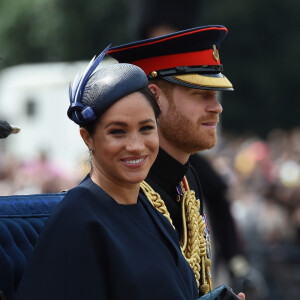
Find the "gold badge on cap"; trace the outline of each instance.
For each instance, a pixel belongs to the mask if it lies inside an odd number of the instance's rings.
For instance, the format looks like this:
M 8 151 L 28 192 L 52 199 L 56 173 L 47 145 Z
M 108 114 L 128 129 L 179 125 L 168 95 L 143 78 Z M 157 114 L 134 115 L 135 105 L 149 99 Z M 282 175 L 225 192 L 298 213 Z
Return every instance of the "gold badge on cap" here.
M 217 48 L 216 49 L 216 45 L 213 45 L 213 55 L 214 59 L 218 62 L 220 58 L 219 56 L 219 52 Z

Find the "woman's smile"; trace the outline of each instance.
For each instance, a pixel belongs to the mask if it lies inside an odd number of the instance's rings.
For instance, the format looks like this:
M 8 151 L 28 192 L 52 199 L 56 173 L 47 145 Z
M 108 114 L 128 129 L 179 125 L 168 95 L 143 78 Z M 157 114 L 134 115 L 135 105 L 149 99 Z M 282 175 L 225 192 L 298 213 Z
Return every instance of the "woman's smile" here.
M 95 133 L 89 140 L 90 146 L 93 150 L 94 170 L 97 174 L 99 183 L 104 177 L 117 186 L 124 184 L 137 184 L 145 179 L 157 155 L 159 142 L 158 138 L 156 121 L 154 112 L 150 104 L 141 93 L 134 93 L 125 97 L 113 104 L 101 117 L 96 127 Z
M 123 164 L 127 167 L 132 168 L 137 168 L 141 166 L 145 161 L 147 157 L 147 155 L 142 155 L 144 156 L 134 157 L 130 157 L 122 159 L 121 160 Z

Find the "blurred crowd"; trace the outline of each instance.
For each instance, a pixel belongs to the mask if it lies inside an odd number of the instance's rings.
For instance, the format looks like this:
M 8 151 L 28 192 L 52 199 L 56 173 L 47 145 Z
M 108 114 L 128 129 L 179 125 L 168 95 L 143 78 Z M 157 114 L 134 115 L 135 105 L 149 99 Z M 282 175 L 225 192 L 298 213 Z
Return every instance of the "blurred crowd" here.
M 55 193 L 68 190 L 78 184 L 80 180 L 84 178 L 84 176 L 88 171 L 84 169 L 87 166 L 83 165 L 78 168 L 78 172 L 73 172 L 62 163 L 56 163 L 50 159 L 48 153 L 44 150 L 40 152 L 39 156 L 34 159 L 26 160 L 19 158 L 17 158 L 8 152 L 5 147 L 4 141 L 0 141 L 0 195 L 3 196 L 10 195 L 49 193 Z M 87 161 L 83 163 L 87 165 Z
M 215 148 L 204 153 L 217 171 L 228 184 L 233 215 L 241 227 L 249 235 L 254 234 L 267 244 L 276 244 L 291 241 L 300 244 L 300 127 L 287 131 L 280 129 L 275 129 L 269 133 L 265 140 L 253 135 L 234 135 L 222 132 Z M 41 151 L 40 155 L 33 161 L 25 161 L 19 158 L 15 158 L 5 151 L 5 141 L 2 139 L 0 146 L 0 195 L 61 192 L 70 188 L 77 184 L 87 171 L 86 161 L 82 163 L 77 173 L 68 171 L 62 164 L 56 164 L 49 159 L 46 151 Z
M 223 131 L 215 148 L 204 153 L 211 162 L 213 166 L 228 184 L 231 202 L 232 212 L 240 227 L 249 235 L 255 235 L 268 244 L 276 244 L 284 242 L 300 243 L 300 127 L 287 131 L 280 129 L 275 129 L 269 133 L 265 140 L 253 135 L 232 135 Z M 70 172 L 61 164 L 56 164 L 48 158 L 47 151 L 41 151 L 39 157 L 32 161 L 26 161 L 14 157 L 5 151 L 5 143 L 3 139 L 0 144 L 0 195 L 58 192 L 69 189 L 78 183 L 88 171 L 87 161 L 82 162 L 77 172 Z
M 227 183 L 232 214 L 242 234 L 249 256 L 250 264 L 262 273 L 268 285 L 268 292 L 265 297 L 258 299 L 273 299 L 298 298 L 300 291 L 300 127 L 289 130 L 275 129 L 270 132 L 265 139 L 249 134 L 235 136 L 227 133 L 222 133 L 217 146 L 213 151 L 208 151 L 207 156 L 215 168 Z
M 276 299 L 284 296 L 283 291 L 291 291 L 290 297 L 299 292 L 300 280 L 300 127 L 289 130 L 275 129 L 269 133 L 265 139 L 250 134 L 238 135 L 222 132 L 215 148 L 204 153 L 215 169 L 227 183 L 232 214 L 242 234 L 249 253 L 250 262 L 263 274 L 270 288 L 269 299 Z M 33 161 L 26 161 L 14 157 L 5 150 L 5 143 L 3 139 L 0 143 L 0 195 L 47 193 L 59 192 L 73 188 L 88 172 L 88 164 L 85 160 L 78 168 L 78 172 L 72 172 L 68 170 L 61 164 L 56 164 L 50 160 L 46 152 L 41 152 L 39 157 Z
M 244 231 L 249 235 L 257 235 L 263 242 L 276 245 L 280 243 L 289 242 L 300 243 L 300 128 L 295 128 L 288 131 L 277 129 L 272 130 L 265 139 L 252 135 L 238 136 L 222 133 L 222 137 L 218 140 L 218 145 L 214 151 L 208 153 L 208 157 L 215 168 L 228 184 L 231 202 L 232 212 L 235 218 Z

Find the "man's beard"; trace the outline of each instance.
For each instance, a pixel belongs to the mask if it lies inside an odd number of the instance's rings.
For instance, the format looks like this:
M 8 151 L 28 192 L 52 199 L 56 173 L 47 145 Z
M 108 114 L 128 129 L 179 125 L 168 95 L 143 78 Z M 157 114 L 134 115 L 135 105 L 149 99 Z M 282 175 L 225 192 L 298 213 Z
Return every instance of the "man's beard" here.
M 184 151 L 190 154 L 198 152 L 203 150 L 210 149 L 215 146 L 217 138 L 216 131 L 205 129 L 201 130 L 202 126 L 201 124 L 208 120 L 198 119 L 197 123 L 192 122 L 189 118 L 183 115 L 178 111 L 173 103 L 169 100 L 169 109 L 167 115 L 160 118 L 159 121 L 159 129 L 162 136 L 170 143 Z M 215 119 L 218 122 L 218 118 L 214 117 L 209 120 Z

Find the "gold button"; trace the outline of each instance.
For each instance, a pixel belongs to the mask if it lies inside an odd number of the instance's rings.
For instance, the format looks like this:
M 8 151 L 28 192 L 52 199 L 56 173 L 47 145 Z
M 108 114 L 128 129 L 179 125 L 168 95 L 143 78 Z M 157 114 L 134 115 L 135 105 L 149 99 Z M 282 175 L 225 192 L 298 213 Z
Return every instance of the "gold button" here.
M 152 78 L 157 77 L 157 75 L 158 75 L 156 71 L 152 71 L 151 74 L 151 76 L 154 77 Z

